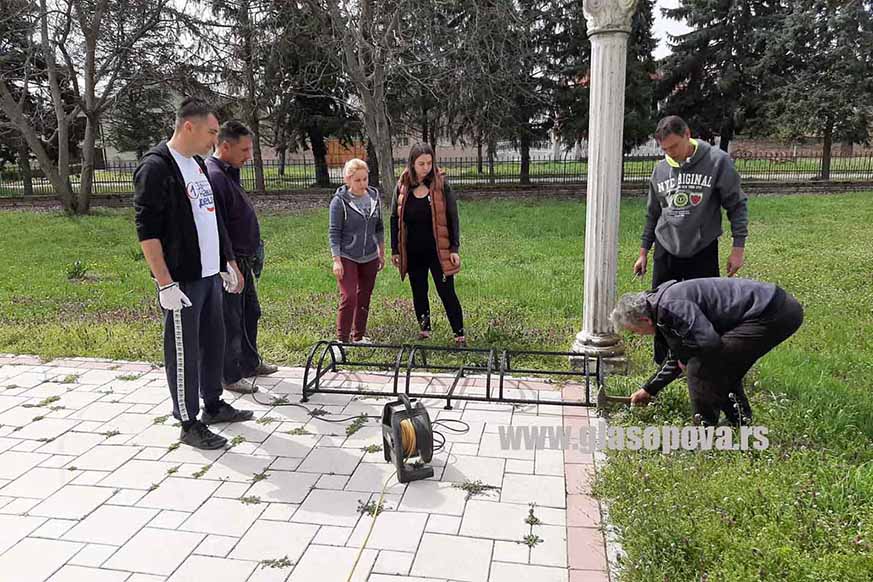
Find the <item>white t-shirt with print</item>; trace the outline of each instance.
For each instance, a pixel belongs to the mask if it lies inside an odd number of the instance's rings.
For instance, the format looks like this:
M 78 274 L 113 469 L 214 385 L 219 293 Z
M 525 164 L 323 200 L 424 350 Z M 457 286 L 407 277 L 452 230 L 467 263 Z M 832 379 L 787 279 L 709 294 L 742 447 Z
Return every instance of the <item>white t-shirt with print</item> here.
M 220 267 L 220 257 L 219 240 L 214 196 L 206 175 L 193 157 L 187 157 L 168 146 L 170 151 L 180 170 L 185 182 L 186 190 L 191 205 L 199 241 L 202 271 L 201 275 L 205 278 L 219 273 Z

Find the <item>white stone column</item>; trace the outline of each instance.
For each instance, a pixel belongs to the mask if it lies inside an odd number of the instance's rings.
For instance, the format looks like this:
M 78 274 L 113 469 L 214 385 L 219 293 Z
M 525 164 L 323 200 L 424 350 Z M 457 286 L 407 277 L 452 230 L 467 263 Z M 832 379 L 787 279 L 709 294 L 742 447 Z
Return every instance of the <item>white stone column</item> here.
M 620 359 L 625 351 L 620 339 L 614 332 L 608 317 L 616 299 L 616 276 L 618 249 L 619 211 L 623 161 L 623 132 L 627 46 L 636 0 L 582 0 L 592 48 L 591 52 L 586 231 L 584 269 L 583 330 L 577 334 L 572 351 Z

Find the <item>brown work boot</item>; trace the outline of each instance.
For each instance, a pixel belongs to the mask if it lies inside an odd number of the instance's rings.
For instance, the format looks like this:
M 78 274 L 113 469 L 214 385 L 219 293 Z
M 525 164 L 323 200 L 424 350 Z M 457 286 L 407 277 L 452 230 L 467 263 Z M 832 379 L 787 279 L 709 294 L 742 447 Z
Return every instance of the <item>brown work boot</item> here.
M 261 361 L 257 367 L 254 371 L 254 375 L 259 376 L 264 376 L 272 374 L 278 371 L 278 366 Z
M 258 387 L 254 385 L 253 380 L 246 378 L 242 378 L 236 382 L 229 384 L 223 384 L 223 388 L 228 391 L 241 394 L 252 394 L 258 391 Z

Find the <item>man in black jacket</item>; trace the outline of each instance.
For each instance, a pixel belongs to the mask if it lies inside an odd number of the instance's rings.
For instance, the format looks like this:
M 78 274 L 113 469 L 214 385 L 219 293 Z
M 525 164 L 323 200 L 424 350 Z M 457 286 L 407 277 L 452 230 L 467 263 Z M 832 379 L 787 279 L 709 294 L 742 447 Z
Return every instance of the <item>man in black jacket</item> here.
M 180 440 L 196 448 L 215 449 L 223 447 L 227 440 L 206 428 L 208 424 L 249 420 L 254 413 L 236 409 L 221 400 L 221 381 L 224 347 L 224 329 L 222 307 L 222 286 L 236 293 L 242 291 L 242 278 L 237 267 L 220 210 L 216 207 L 205 165 L 201 157 L 214 147 L 218 128 L 218 120 L 210 106 L 201 99 L 187 98 L 178 108 L 173 137 L 147 152 L 134 172 L 136 223 L 137 233 L 146 260 L 159 289 L 159 302 L 164 311 L 164 355 L 167 378 L 173 403 L 173 414 L 182 424 Z M 205 411 L 198 421 L 200 394 L 203 398 Z
M 258 323 L 261 313 L 255 280 L 260 274 L 261 239 L 259 223 L 251 200 L 241 185 L 240 170 L 251 157 L 253 146 L 252 132 L 239 121 L 229 120 L 221 126 L 218 136 L 218 147 L 214 155 L 205 159 L 209 177 L 212 184 L 216 202 L 226 223 L 229 239 L 243 278 L 243 293 L 226 293 L 224 297 L 224 314 L 226 343 L 223 379 L 225 389 L 236 393 L 253 393 L 258 389 L 248 377 L 272 374 L 278 370 L 276 366 L 262 361 L 257 348 Z
M 803 320 L 803 309 L 795 298 L 775 285 L 746 279 L 704 278 L 680 282 L 669 281 L 648 292 L 624 294 L 610 316 L 617 330 L 626 330 L 645 335 L 657 335 L 669 348 L 668 356 L 658 371 L 631 398 L 632 404 L 644 404 L 685 370 L 692 410 L 707 425 L 717 425 L 721 410 L 732 424 L 751 420 L 751 411 L 742 383 L 744 376 L 756 361 L 796 332 Z

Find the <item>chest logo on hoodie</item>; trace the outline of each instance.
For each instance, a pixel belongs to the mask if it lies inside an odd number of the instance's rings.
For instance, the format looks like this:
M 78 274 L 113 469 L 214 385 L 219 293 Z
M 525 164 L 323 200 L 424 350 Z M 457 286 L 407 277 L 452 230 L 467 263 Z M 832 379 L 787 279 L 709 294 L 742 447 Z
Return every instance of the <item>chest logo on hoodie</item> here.
M 683 208 L 689 204 L 689 197 L 687 193 L 683 192 L 678 192 L 672 196 L 672 203 L 671 205 L 677 208 Z
M 695 207 L 701 203 L 703 199 L 703 192 L 693 192 L 677 191 L 677 192 L 669 194 L 665 197 L 668 207 L 676 209 L 683 209 L 690 206 Z
M 658 181 L 656 184 L 656 189 L 659 194 L 664 194 L 682 189 L 687 190 L 697 190 L 708 189 L 712 187 L 713 177 L 709 175 L 696 173 L 679 173 L 678 175 Z

